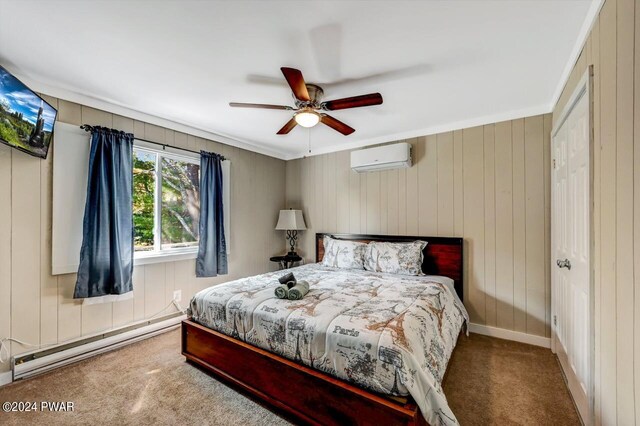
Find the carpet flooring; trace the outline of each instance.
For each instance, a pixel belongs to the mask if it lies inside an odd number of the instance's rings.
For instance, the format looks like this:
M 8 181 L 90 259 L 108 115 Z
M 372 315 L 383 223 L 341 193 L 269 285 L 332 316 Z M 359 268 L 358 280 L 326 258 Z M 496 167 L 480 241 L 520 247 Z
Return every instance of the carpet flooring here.
M 0 412 L 0 425 L 77 425 L 81 424 L 142 425 L 286 425 L 291 424 L 253 400 L 235 391 L 184 360 L 180 353 L 180 333 L 176 330 L 76 364 L 55 370 L 45 375 L 0 387 L 0 403 L 8 401 L 36 401 L 39 407 L 41 401 L 74 402 L 74 412 Z M 462 425 L 532 425 L 536 424 L 579 425 L 579 420 L 555 358 L 549 350 L 523 344 L 472 334 L 468 337 L 461 336 L 443 384 L 450 405 Z

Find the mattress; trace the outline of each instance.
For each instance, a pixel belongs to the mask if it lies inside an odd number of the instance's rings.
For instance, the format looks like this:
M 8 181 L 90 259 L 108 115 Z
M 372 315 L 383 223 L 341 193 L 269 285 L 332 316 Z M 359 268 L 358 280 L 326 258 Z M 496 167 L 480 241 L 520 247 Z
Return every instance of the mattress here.
M 468 319 L 467 312 L 455 293 L 452 279 L 438 276 L 409 276 L 378 273 L 361 270 L 330 268 L 317 263 L 237 280 L 205 289 L 196 294 L 191 301 L 189 314 L 197 323 L 261 348 L 324 372 L 374 392 L 398 396 L 411 395 L 430 425 L 458 423 L 448 406 L 441 384 L 450 357 L 463 325 Z M 298 280 L 307 280 L 311 290 L 301 301 L 275 299 L 274 292 L 278 277 L 292 271 Z

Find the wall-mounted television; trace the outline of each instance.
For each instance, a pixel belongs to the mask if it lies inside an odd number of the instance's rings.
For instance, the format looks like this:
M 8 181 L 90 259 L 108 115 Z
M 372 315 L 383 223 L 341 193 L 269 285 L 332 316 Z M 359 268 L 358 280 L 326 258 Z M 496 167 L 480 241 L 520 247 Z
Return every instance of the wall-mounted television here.
M 58 111 L 6 70 L 0 66 L 0 142 L 4 143 L 28 154 L 45 159 L 52 141 L 54 125 Z

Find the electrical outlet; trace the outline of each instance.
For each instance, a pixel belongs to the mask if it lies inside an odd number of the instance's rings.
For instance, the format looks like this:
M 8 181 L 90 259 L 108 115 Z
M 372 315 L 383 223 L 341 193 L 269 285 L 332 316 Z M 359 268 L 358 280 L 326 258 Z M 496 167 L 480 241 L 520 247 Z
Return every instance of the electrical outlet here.
M 181 290 L 177 290 L 173 292 L 173 300 L 177 301 L 175 302 L 180 302 L 181 300 Z

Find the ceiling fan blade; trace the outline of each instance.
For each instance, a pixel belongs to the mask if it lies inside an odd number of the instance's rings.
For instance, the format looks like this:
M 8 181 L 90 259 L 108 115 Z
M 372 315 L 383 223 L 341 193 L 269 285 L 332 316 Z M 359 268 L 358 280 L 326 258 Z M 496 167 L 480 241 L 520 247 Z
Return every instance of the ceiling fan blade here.
M 287 106 L 267 104 L 244 103 L 232 102 L 228 103 L 231 107 L 252 108 L 270 109 L 285 110 L 293 110 L 294 108 Z
M 297 123 L 293 117 L 292 119 L 287 122 L 277 133 L 277 134 L 281 135 L 288 134 L 297 124 Z
M 332 111 L 337 110 L 361 107 L 371 106 L 375 105 L 379 105 L 383 103 L 383 99 L 380 93 L 373 93 L 371 94 L 339 99 L 325 102 L 324 101 L 322 105 L 324 109 Z
M 311 100 L 303 77 L 301 71 L 292 68 L 282 67 L 281 70 L 287 82 L 291 88 L 294 95 L 298 100 L 307 102 Z
M 356 130 L 342 122 L 326 114 L 321 114 L 321 122 L 326 125 L 343 134 L 344 135 L 349 135 L 351 134 Z

